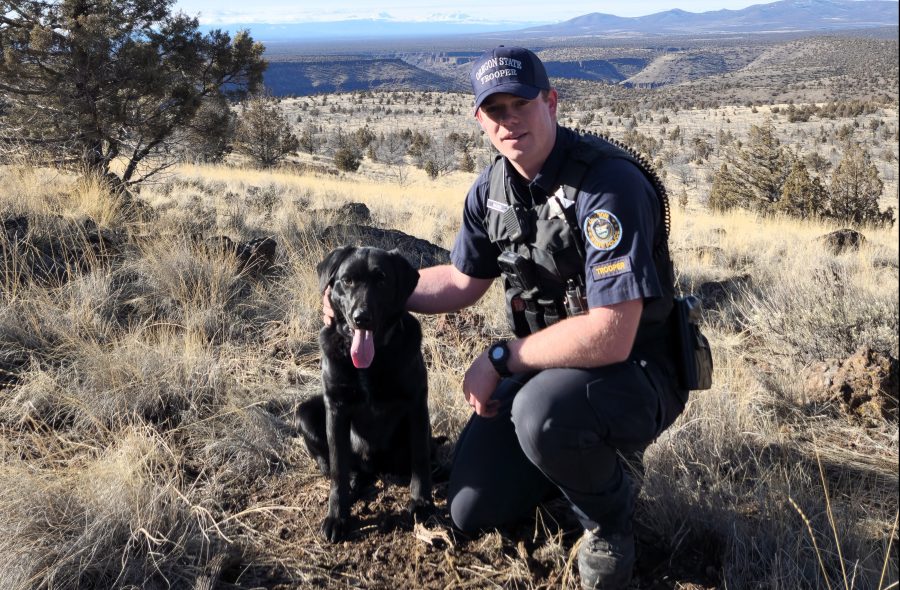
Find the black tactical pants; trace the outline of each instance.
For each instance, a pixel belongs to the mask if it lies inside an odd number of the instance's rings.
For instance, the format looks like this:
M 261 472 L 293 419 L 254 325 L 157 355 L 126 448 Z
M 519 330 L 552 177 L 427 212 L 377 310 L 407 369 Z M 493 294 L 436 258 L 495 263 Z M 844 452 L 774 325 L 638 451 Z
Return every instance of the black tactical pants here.
M 451 516 L 458 529 L 470 531 L 507 524 L 529 515 L 541 501 L 558 490 L 565 495 L 585 529 L 623 530 L 631 526 L 634 487 L 615 451 L 642 450 L 683 411 L 686 392 L 677 392 L 669 372 L 656 363 L 632 359 L 624 363 L 593 369 L 548 369 L 535 374 L 517 375 L 502 381 L 492 397 L 501 401 L 501 409 L 495 418 L 472 417 L 460 436 L 453 461 L 448 494 Z

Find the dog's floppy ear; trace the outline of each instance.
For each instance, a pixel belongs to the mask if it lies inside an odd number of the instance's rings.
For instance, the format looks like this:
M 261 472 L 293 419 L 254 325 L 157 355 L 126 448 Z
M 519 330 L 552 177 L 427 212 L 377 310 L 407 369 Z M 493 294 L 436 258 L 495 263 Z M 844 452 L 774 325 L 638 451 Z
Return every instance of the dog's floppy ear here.
M 398 293 L 402 300 L 406 301 L 413 292 L 419 280 L 419 271 L 396 249 L 391 249 L 389 253 L 395 267 L 397 279 Z
M 327 287 L 332 286 L 336 272 L 340 265 L 356 248 L 352 246 L 343 246 L 333 250 L 317 265 L 316 270 L 318 275 L 320 292 L 324 292 Z

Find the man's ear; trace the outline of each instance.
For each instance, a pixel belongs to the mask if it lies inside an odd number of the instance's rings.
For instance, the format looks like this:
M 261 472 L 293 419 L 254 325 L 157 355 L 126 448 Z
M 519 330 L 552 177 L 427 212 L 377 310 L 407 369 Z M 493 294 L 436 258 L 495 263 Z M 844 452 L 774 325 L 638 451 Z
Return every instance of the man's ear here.
M 482 111 L 480 107 L 475 111 L 474 117 L 484 131 L 486 132 L 485 125 L 483 120 L 485 116 Z
M 555 121 L 557 119 L 558 99 L 558 93 L 555 88 L 551 88 L 548 94 L 547 100 L 549 109 L 552 117 Z
M 397 285 L 399 298 L 405 302 L 411 295 L 414 291 L 419 281 L 419 272 L 397 249 L 389 250 L 395 269 L 397 280 Z
M 323 294 L 327 287 L 332 286 L 334 281 L 336 271 L 345 259 L 357 249 L 352 246 L 342 246 L 331 251 L 316 267 L 319 283 L 319 290 Z

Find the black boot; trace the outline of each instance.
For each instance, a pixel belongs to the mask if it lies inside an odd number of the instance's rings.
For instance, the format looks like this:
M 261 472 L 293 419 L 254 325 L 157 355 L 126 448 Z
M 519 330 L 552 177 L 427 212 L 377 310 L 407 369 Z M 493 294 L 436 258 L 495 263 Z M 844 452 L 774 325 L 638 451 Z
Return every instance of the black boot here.
M 626 588 L 632 577 L 635 560 L 635 545 L 633 531 L 605 533 L 598 528 L 593 530 L 585 530 L 578 551 L 578 565 L 582 590 L 618 590 Z

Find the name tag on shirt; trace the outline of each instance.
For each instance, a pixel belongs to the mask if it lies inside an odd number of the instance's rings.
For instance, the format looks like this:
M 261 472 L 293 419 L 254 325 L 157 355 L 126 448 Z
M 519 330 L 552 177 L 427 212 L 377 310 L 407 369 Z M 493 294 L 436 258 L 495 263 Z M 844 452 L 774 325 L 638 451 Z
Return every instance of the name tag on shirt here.
M 496 211 L 500 213 L 505 213 L 510 207 L 510 205 L 491 199 L 487 199 L 487 207 L 492 210 Z

